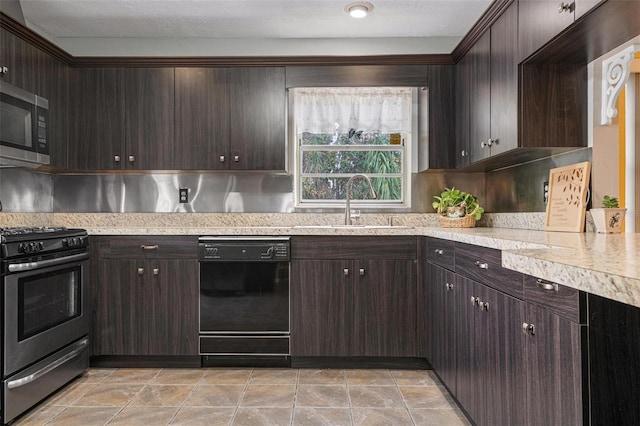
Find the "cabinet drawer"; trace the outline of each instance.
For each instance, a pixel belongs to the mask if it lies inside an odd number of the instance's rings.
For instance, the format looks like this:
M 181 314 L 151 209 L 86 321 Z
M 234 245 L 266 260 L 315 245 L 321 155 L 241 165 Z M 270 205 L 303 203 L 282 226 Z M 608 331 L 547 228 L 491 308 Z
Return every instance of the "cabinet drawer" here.
M 578 290 L 551 282 L 539 279 L 525 274 L 524 279 L 524 299 L 528 302 L 542 306 L 550 309 L 572 321 L 582 323 L 586 321 L 586 312 L 585 295 Z
M 501 267 L 501 251 L 499 250 L 461 243 L 455 243 L 455 272 L 518 298 L 523 298 L 523 274 Z
M 161 258 L 182 259 L 197 259 L 198 236 L 151 236 L 114 236 L 100 238 L 100 257 L 103 258 L 157 259 Z
M 427 261 L 438 265 L 450 270 L 454 270 L 455 264 L 455 243 L 452 241 L 434 238 L 426 238 L 426 255 Z
M 380 259 L 409 259 L 413 260 L 417 258 L 417 238 L 413 236 L 358 236 L 354 237 L 334 236 L 308 236 L 303 237 L 293 237 L 291 244 L 291 259 L 313 259 L 318 260 L 329 259 L 361 259 L 365 260 Z

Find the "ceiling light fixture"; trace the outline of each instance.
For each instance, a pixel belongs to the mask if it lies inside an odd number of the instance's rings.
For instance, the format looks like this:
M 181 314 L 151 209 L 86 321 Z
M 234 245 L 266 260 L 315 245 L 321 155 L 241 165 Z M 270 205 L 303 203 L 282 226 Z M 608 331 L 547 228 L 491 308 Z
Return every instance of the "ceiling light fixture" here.
M 366 17 L 368 13 L 372 11 L 374 7 L 373 4 L 366 2 L 357 2 L 355 3 L 351 3 L 345 6 L 344 10 L 348 13 L 354 18 L 362 18 Z

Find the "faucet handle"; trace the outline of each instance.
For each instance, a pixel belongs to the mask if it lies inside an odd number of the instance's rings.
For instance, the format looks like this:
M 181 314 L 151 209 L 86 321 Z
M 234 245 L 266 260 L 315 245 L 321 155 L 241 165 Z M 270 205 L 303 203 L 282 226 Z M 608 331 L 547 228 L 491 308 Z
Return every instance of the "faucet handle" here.
M 350 217 L 353 219 L 359 219 L 361 214 L 360 210 L 355 210 L 350 213 Z

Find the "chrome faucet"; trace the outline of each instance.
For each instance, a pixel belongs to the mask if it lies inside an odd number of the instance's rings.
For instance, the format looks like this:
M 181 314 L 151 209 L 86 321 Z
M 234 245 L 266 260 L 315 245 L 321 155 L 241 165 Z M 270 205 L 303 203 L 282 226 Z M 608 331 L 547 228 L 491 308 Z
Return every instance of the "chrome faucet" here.
M 351 187 L 352 181 L 356 178 L 360 178 L 365 179 L 368 184 L 370 188 L 370 192 L 373 199 L 378 198 L 373 187 L 371 181 L 369 177 L 363 174 L 354 174 L 348 181 L 346 185 L 346 197 L 345 220 L 345 225 L 352 225 L 351 212 L 350 202 L 351 200 Z

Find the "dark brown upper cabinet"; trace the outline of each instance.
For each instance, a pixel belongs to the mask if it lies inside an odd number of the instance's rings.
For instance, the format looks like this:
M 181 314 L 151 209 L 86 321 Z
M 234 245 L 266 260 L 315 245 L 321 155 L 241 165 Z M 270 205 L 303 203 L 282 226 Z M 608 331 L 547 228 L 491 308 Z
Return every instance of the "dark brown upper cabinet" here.
M 605 0 L 519 0 L 518 62 L 522 62 L 542 47 L 581 17 Z
M 173 155 L 174 150 L 174 68 L 126 68 L 125 73 L 125 156 L 119 160 L 125 162 L 127 169 L 153 170 L 174 169 Z M 200 155 L 194 151 L 193 155 Z
M 0 81 L 14 85 L 24 90 L 37 94 L 39 94 L 39 70 L 38 66 L 39 54 L 38 49 L 20 38 L 12 34 L 3 28 L 0 31 L 0 67 L 6 67 L 7 71 L 0 74 Z
M 174 153 L 176 169 L 190 170 L 229 169 L 229 97 L 228 70 L 224 68 L 175 68 L 175 140 Z
M 456 65 L 455 80 L 455 115 L 456 119 L 455 134 L 455 167 L 458 168 L 469 165 L 469 129 L 470 109 L 469 96 L 471 84 L 471 72 L 470 55 L 466 54 Z
M 517 2 L 512 4 L 474 45 L 468 53 L 470 90 L 469 100 L 469 158 L 471 163 L 508 151 L 518 146 L 517 128 L 518 71 L 516 59 L 517 42 L 513 36 L 517 31 Z
M 68 165 L 70 169 L 89 170 L 104 170 L 124 168 L 124 125 L 125 121 L 123 76 L 125 71 L 120 68 L 80 68 L 71 70 L 71 85 L 73 89 L 70 95 L 70 129 L 68 156 Z
M 285 170 L 285 138 L 285 124 L 286 118 L 285 101 L 285 69 L 281 67 L 248 67 L 229 69 L 229 78 L 230 100 L 229 104 L 230 124 L 229 128 L 231 157 L 228 161 L 232 170 Z

